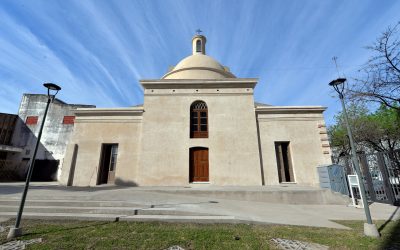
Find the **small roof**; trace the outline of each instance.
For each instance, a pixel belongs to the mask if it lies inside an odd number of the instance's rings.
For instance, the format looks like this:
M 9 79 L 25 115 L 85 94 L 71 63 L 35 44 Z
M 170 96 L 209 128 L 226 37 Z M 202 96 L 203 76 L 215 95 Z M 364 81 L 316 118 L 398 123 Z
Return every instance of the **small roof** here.
M 271 104 L 267 104 L 258 102 L 254 102 L 255 107 L 264 107 L 273 106 Z

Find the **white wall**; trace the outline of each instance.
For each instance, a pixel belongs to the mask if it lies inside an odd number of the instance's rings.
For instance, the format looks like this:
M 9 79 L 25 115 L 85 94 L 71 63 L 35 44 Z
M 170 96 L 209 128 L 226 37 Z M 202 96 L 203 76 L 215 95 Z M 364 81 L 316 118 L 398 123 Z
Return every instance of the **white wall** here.
M 324 120 L 322 114 L 323 108 L 302 107 L 302 110 L 291 107 L 273 107 L 265 108 L 261 111 L 257 111 L 260 131 L 261 144 L 263 163 L 266 185 L 272 185 L 279 184 L 275 147 L 275 142 L 282 141 L 288 141 L 290 150 L 295 182 L 300 184 L 317 186 L 319 182 L 316 167 L 320 165 L 331 163 L 330 156 L 330 150 L 328 142 L 326 140 L 326 132 Z M 287 110 L 273 111 L 282 108 Z
M 79 109 L 76 114 L 75 131 L 66 151 L 64 163 L 61 170 L 62 172 L 60 179 L 60 184 L 67 185 L 73 158 L 74 145 L 78 144 L 78 150 L 73 181 L 73 186 L 92 186 L 96 185 L 98 174 L 100 160 L 101 148 L 103 143 L 118 143 L 118 153 L 117 157 L 115 179 L 117 184 L 137 185 L 136 181 L 139 157 L 140 139 L 142 123 L 142 112 L 141 108 L 128 108 L 124 109 Z

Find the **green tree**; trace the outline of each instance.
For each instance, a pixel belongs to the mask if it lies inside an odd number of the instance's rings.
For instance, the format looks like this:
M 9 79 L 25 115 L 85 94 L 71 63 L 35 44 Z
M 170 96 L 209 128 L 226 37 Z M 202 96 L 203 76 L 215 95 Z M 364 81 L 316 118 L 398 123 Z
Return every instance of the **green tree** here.
M 400 120 L 397 114 L 397 110 L 383 105 L 373 113 L 369 112 L 365 105 L 359 105 L 352 103 L 347 107 L 349 122 L 352 130 L 357 152 L 366 153 L 392 151 L 400 148 Z M 328 126 L 328 131 L 332 148 L 334 152 L 337 156 L 347 155 L 350 153 L 349 140 L 348 140 L 346 127 L 342 111 L 335 116 L 335 124 L 329 127 Z
M 364 139 L 369 147 L 373 148 L 376 151 L 392 151 L 400 148 L 400 118 L 397 114 L 399 113 L 394 108 L 390 108 L 382 104 L 379 109 L 372 114 L 368 116 L 368 122 L 374 124 L 375 124 L 375 130 L 371 131 L 367 131 L 367 133 Z
M 350 149 L 349 141 L 347 131 L 343 113 L 339 112 L 334 118 L 336 123 L 328 127 L 328 132 L 332 149 L 334 153 L 338 156 L 349 155 L 351 150 Z M 368 109 L 363 105 L 357 105 L 353 103 L 347 106 L 347 110 L 349 123 L 352 130 L 357 152 L 365 152 L 367 148 L 363 145 L 362 140 L 364 125 L 367 124 L 368 116 Z

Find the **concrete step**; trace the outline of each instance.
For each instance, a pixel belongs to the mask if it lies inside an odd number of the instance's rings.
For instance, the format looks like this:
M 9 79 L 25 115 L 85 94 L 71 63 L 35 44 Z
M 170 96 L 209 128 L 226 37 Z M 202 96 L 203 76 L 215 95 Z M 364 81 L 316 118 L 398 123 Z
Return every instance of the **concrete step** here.
M 210 215 L 210 214 L 178 210 L 174 208 L 139 208 L 131 207 L 133 208 L 123 207 L 74 207 L 52 206 L 29 206 L 24 206 L 24 212 L 34 212 L 51 214 L 54 213 L 62 213 L 85 214 L 107 214 L 130 215 L 175 215 L 182 216 L 180 215 L 191 216 L 189 215 L 197 216 L 201 216 Z M 0 205 L 0 216 L 4 213 L 12 213 L 16 214 L 20 206 L 10 205 Z
M 23 212 L 23 218 L 36 219 L 53 219 L 76 220 L 90 220 L 113 221 L 157 221 L 180 222 L 210 223 L 217 223 L 232 222 L 237 219 L 233 216 L 207 215 L 203 216 L 189 215 L 131 215 L 109 214 L 93 214 L 71 213 L 45 213 L 27 212 Z M 7 212 L 2 212 L 0 215 L 1 217 L 10 218 L 15 218 L 15 213 Z
M 74 200 L 58 199 L 30 199 L 25 202 L 26 206 L 54 206 L 77 207 L 128 207 L 126 208 L 135 207 L 145 207 L 145 206 L 126 201 L 102 201 L 86 200 L 78 199 Z M 0 205 L 14 205 L 18 206 L 20 203 L 20 199 L 0 199 Z
M 253 190 L 249 191 L 243 190 L 202 190 L 196 189 L 198 190 L 185 189 L 187 190 L 161 190 L 157 191 L 171 194 L 197 196 L 219 199 L 254 201 L 284 204 L 305 204 L 310 205 L 314 204 L 335 205 L 333 204 L 342 205 L 346 205 L 350 203 L 350 198 L 339 193 L 333 192 L 327 189 L 295 190 L 278 190 L 280 191 L 272 190 L 263 190 L 257 191 Z

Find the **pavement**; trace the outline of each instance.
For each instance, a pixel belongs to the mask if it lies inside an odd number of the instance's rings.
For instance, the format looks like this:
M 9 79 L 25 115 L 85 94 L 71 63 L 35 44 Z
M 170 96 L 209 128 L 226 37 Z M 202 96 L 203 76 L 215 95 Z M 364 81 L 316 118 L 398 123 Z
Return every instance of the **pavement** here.
M 70 187 L 60 186 L 57 182 L 43 183 L 32 182 L 30 187 L 24 212 L 24 217 L 56 219 L 112 220 L 143 221 L 156 220 L 165 221 L 207 223 L 255 223 L 296 225 L 347 229 L 346 227 L 331 220 L 365 220 L 364 209 L 349 207 L 349 199 L 344 199 L 337 194 L 329 194 L 316 188 L 293 185 L 265 186 L 261 187 L 218 187 L 206 185 L 193 185 L 185 187 L 128 187 L 109 185 L 104 185 L 96 187 Z M 0 222 L 15 217 L 24 184 L 25 183 L 0 183 Z M 400 211 L 399 207 L 374 202 L 370 207 L 373 220 L 396 220 L 400 218 Z M 313 199 L 313 195 L 321 195 L 322 199 Z M 333 200 L 338 204 L 331 204 Z M 298 202 L 302 200 L 306 202 Z

